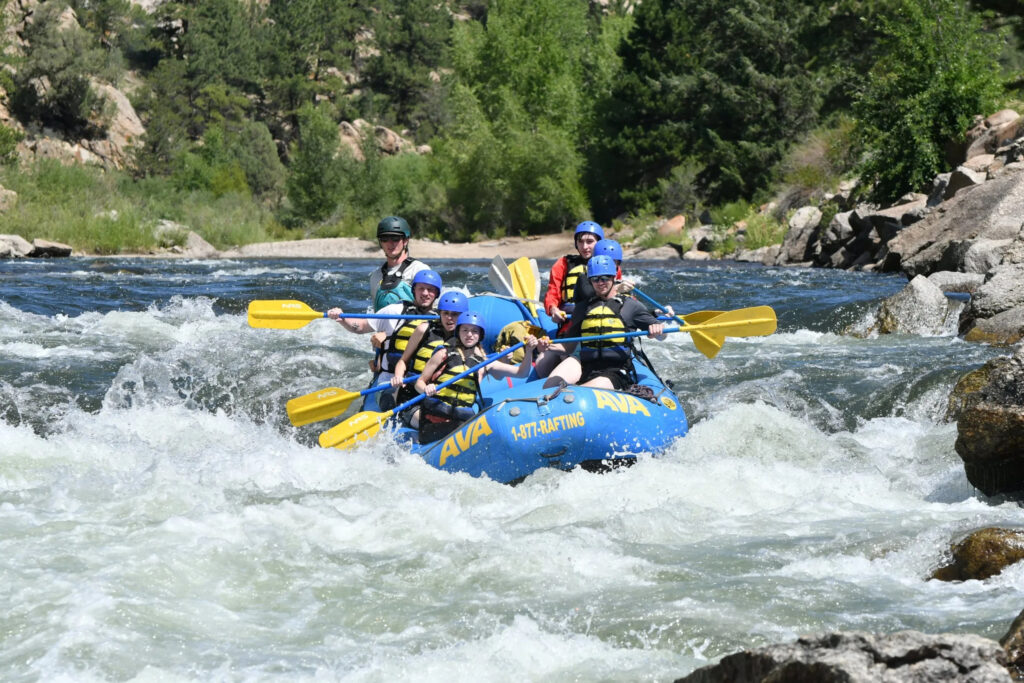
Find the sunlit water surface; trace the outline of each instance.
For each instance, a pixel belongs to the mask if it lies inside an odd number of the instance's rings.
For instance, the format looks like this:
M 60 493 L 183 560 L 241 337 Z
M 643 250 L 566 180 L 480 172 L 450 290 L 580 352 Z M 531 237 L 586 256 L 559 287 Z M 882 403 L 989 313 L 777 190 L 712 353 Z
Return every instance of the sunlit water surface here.
M 1020 507 L 980 496 L 967 482 L 953 446 L 957 430 L 944 419 L 949 391 L 959 376 L 1000 352 L 945 336 L 852 337 L 846 330 L 865 329 L 880 300 L 903 287 L 902 278 L 872 274 L 651 262 L 626 264 L 645 292 L 681 312 L 771 304 L 779 315 L 779 332 L 767 338 L 730 340 L 715 360 L 704 359 L 683 333 L 644 347 L 682 399 L 693 429 L 668 452 L 612 473 L 540 471 L 517 487 L 436 471 L 385 438 L 348 453 L 320 450 L 315 436 L 331 422 L 293 429 L 283 411 L 287 399 L 330 385 L 358 391 L 368 382 L 368 341 L 322 319 L 295 331 L 249 329 L 244 310 L 251 299 L 297 298 L 316 308 L 364 309 L 371 261 L 278 260 L 194 261 L 78 259 L 0 263 L 0 588 L 6 608 L 0 616 L 0 666 L 6 680 L 168 680 L 667 681 L 739 649 L 830 630 L 968 632 L 998 639 L 1024 604 L 1024 568 L 1017 566 L 985 582 L 943 583 L 926 578 L 945 560 L 950 541 L 983 525 L 1022 525 Z M 446 282 L 487 291 L 487 263 L 461 260 L 439 268 Z

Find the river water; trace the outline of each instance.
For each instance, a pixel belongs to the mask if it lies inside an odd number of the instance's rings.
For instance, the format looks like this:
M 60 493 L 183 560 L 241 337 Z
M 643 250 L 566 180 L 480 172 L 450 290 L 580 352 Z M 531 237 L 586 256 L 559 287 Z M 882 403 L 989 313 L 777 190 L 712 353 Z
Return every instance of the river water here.
M 968 484 L 954 450 L 955 426 L 944 421 L 948 392 L 959 376 L 1001 352 L 946 336 L 853 337 L 843 331 L 864 328 L 881 299 L 903 288 L 902 277 L 833 271 L 651 262 L 626 264 L 645 292 L 681 312 L 769 304 L 778 312 L 779 332 L 767 338 L 729 340 L 716 359 L 705 359 L 682 333 L 644 347 L 683 401 L 693 429 L 668 452 L 611 473 L 541 471 L 514 487 L 434 470 L 386 439 L 346 452 L 320 450 L 315 437 L 333 421 L 292 429 L 283 410 L 286 400 L 329 385 L 357 391 L 368 382 L 368 341 L 322 319 L 294 331 L 250 329 L 244 312 L 250 299 L 298 298 L 317 308 L 364 309 L 371 261 L 279 260 L 186 261 L 98 259 L 0 262 L 0 588 L 6 608 L 0 616 L 0 670 L 7 681 L 245 680 L 444 681 L 669 681 L 739 649 L 831 630 L 962 632 L 999 638 L 1024 605 L 1024 567 L 1018 565 L 984 582 L 942 583 L 926 578 L 945 561 L 950 542 L 981 525 L 1022 525 L 1019 506 L 980 495 Z M 447 282 L 486 292 L 487 262 L 455 261 L 439 269 Z

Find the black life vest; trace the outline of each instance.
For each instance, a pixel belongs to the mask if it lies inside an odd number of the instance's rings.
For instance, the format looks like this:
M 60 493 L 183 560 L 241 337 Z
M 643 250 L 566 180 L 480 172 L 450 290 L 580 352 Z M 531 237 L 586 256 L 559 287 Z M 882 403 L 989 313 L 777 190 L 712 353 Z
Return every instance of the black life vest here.
M 415 329 L 427 319 L 410 319 L 401 321 L 399 325 L 387 340 L 383 357 L 383 369 L 392 373 L 397 363 L 401 358 Z M 431 311 L 426 313 L 412 302 L 406 301 L 402 311 L 402 315 L 432 315 Z
M 413 288 L 404 278 L 405 271 L 414 263 L 419 263 L 416 259 L 408 257 L 402 261 L 394 272 L 390 272 L 387 262 L 382 264 L 380 270 L 382 277 L 380 284 L 374 298 L 374 309 L 379 311 L 384 306 L 402 301 L 406 301 L 413 298 Z
M 561 289 L 561 303 L 563 304 L 575 302 L 575 291 L 578 281 L 581 277 L 586 281 L 586 270 L 587 260 L 577 254 L 575 255 L 568 255 L 565 257 L 567 264 L 565 276 L 562 282 Z

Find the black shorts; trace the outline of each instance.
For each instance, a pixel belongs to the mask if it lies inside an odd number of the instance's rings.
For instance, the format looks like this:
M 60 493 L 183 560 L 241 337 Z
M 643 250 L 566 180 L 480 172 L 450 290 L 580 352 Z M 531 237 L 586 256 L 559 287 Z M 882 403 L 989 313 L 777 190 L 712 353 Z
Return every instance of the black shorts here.
M 612 384 L 614 390 L 621 391 L 634 384 L 634 380 L 630 374 L 624 368 L 597 368 L 584 373 L 580 380 L 579 384 L 584 384 L 593 379 L 601 377 L 607 378 Z

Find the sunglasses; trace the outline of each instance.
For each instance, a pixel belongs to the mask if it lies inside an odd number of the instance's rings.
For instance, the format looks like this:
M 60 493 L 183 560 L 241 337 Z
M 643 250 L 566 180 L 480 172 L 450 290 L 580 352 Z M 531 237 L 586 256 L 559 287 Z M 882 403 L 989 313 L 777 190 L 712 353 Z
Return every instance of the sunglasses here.
M 614 276 L 604 275 L 599 276 L 589 277 L 590 282 L 597 282 L 601 283 L 606 282 L 610 282 L 614 280 Z

